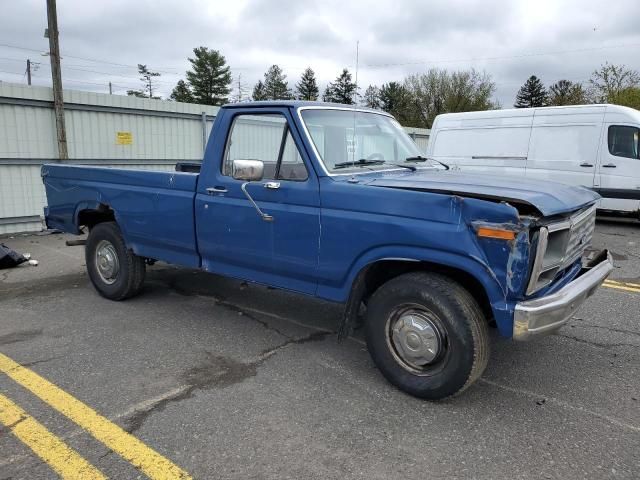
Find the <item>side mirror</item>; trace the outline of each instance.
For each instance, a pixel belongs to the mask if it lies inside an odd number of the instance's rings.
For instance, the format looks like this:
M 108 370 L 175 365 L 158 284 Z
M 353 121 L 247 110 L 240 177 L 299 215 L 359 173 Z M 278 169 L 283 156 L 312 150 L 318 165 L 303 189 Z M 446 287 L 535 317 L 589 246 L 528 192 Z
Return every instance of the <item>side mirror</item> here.
M 263 212 L 256 203 L 246 189 L 250 182 L 258 181 L 262 180 L 264 172 L 264 163 L 259 160 L 234 160 L 232 164 L 232 177 L 237 180 L 241 180 L 245 182 L 241 186 L 241 190 L 254 207 L 263 220 L 269 222 L 273 221 L 273 217 L 270 215 Z
M 262 180 L 264 172 L 264 163 L 259 160 L 234 160 L 232 164 L 232 177 L 237 180 L 241 180 L 249 182 Z

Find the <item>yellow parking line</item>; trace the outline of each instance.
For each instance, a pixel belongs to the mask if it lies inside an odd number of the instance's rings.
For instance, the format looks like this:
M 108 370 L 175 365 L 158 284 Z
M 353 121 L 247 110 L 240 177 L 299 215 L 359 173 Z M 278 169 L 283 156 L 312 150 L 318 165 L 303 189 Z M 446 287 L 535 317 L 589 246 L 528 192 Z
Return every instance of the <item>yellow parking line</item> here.
M 34 372 L 20 365 L 0 352 L 0 371 L 8 376 L 81 427 L 113 451 L 117 453 L 152 479 L 190 479 L 189 474 L 130 434 L 69 394 Z
M 107 478 L 100 471 L 88 462 L 47 429 L 8 398 L 0 393 L 0 422 L 52 468 L 62 479 L 93 479 L 98 480 Z
M 616 289 L 630 292 L 639 293 L 640 293 L 640 288 L 635 288 L 629 287 L 622 285 L 614 284 L 605 282 L 604 284 L 603 282 L 603 286 L 607 288 Z
M 608 279 L 604 281 L 606 282 L 605 283 L 615 284 L 617 285 L 621 285 L 634 288 L 640 288 L 640 284 L 633 283 L 627 282 L 621 282 Z

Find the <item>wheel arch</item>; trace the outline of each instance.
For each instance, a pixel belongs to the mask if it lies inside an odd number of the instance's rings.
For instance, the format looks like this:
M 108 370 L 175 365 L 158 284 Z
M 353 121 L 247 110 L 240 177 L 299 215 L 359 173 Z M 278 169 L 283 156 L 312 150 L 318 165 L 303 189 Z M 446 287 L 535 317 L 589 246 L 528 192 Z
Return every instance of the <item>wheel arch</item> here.
M 353 330 L 361 303 L 366 301 L 377 289 L 389 280 L 405 273 L 420 271 L 438 273 L 448 277 L 460 284 L 474 297 L 480 306 L 487 320 L 495 319 L 502 334 L 508 334 L 511 330 L 511 326 L 506 324 L 502 312 L 498 307 L 502 307 L 505 302 L 504 289 L 492 273 L 488 265 L 480 263 L 476 258 L 464 257 L 453 254 L 447 254 L 436 260 L 425 255 L 415 256 L 409 258 L 399 257 L 382 257 L 372 260 L 361 266 L 353 276 L 343 316 L 338 330 L 340 339 L 348 336 Z
M 115 210 L 107 203 L 95 202 L 81 202 L 76 206 L 76 210 L 74 216 L 74 223 L 79 230 L 81 226 L 86 226 L 90 229 L 99 223 L 114 221 L 118 223 Z

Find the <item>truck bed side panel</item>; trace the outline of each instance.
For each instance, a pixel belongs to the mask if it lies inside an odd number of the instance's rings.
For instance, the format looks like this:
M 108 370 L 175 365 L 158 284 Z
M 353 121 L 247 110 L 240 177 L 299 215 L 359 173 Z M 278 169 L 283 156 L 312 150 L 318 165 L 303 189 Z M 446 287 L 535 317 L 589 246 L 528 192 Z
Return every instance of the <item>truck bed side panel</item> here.
M 48 206 L 45 214 L 48 227 L 78 234 L 78 216 L 81 211 L 95 209 L 106 206 L 112 209 L 127 244 L 137 255 L 191 267 L 198 267 L 200 263 L 196 242 L 193 209 L 197 175 L 191 173 L 144 171 L 64 165 L 44 165 L 42 169 L 43 181 L 47 192 Z

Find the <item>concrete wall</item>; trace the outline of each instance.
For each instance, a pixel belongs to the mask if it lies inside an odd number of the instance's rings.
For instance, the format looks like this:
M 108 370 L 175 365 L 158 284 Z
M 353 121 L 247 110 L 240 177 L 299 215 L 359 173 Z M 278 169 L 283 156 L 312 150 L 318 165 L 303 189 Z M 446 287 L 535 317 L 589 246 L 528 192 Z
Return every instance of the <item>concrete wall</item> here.
M 173 170 L 177 161 L 200 161 L 218 107 L 154 100 L 70 90 L 65 90 L 64 94 L 68 149 L 70 159 L 64 163 L 156 170 Z M 0 234 L 41 230 L 43 209 L 46 199 L 40 175 L 41 164 L 58 161 L 52 89 L 0 82 Z M 409 133 L 424 152 L 428 141 L 429 130 L 408 128 Z

